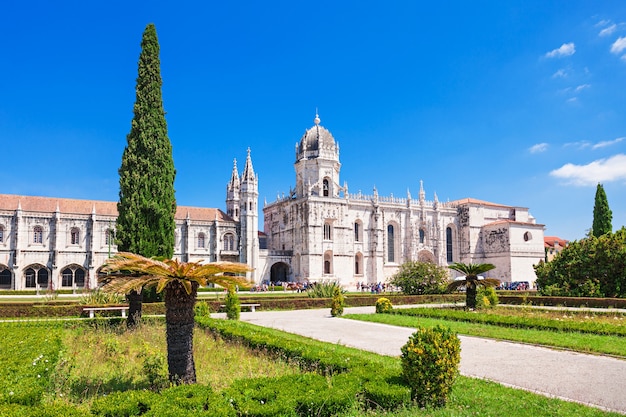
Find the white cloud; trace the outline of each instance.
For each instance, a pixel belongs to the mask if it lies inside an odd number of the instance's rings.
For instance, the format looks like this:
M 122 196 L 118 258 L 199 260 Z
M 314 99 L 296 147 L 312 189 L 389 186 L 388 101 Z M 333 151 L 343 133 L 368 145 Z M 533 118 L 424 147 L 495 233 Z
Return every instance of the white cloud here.
M 572 42 L 568 43 L 566 43 L 562 45 L 558 48 L 551 51 L 545 54 L 546 58 L 560 57 L 569 56 L 574 54 L 575 52 L 575 44 Z
M 603 29 L 599 32 L 599 36 L 604 37 L 604 36 L 608 36 L 614 33 L 617 28 L 617 24 L 613 24 Z
M 595 24 L 596 27 L 600 27 L 605 26 L 611 23 L 611 20 L 605 19 L 602 20 Z
M 568 103 L 575 103 L 579 100 L 578 99 L 577 97 L 572 97 L 568 99 L 565 101 Z
M 538 153 L 545 152 L 548 148 L 549 145 L 546 143 L 541 143 L 533 145 L 529 149 L 530 153 Z
M 577 93 L 583 90 L 591 87 L 591 85 L 589 84 L 583 84 L 581 85 L 580 85 L 575 88 L 575 92 Z
M 607 141 L 602 141 L 597 143 L 592 146 L 592 149 L 598 149 L 608 147 L 623 141 L 626 137 L 620 137 L 613 140 Z
M 565 144 L 564 147 L 574 147 L 580 149 L 584 149 L 591 146 L 591 143 L 587 141 L 579 141 L 575 142 L 570 142 Z
M 566 78 L 568 75 L 566 70 L 564 69 L 559 69 L 559 70 L 555 72 L 552 76 L 552 78 Z
M 612 45 L 610 51 L 615 54 L 619 54 L 626 49 L 626 37 L 619 37 Z
M 577 165 L 570 163 L 566 164 L 559 168 L 550 172 L 551 176 L 567 180 L 568 184 L 583 186 L 592 185 L 614 181 L 622 180 L 626 181 L 626 154 L 618 154 L 606 159 L 600 159 L 592 162 L 586 165 Z

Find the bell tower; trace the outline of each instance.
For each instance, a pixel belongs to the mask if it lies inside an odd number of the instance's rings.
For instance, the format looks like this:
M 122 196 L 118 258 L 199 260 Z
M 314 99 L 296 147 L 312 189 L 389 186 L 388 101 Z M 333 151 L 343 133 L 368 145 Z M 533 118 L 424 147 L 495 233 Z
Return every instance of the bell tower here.
M 296 160 L 295 164 L 296 178 L 296 197 L 316 196 L 332 198 L 339 197 L 340 188 L 339 181 L 340 165 L 339 158 L 339 146 L 329 131 L 320 125 L 320 117 L 316 114 L 313 127 L 307 130 L 296 147 Z

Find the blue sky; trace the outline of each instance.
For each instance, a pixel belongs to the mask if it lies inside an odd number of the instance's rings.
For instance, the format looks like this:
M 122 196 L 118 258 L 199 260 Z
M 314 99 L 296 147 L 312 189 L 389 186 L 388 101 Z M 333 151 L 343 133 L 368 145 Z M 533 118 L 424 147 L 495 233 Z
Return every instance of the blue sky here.
M 469 197 L 510 205 L 528 207 L 539 223 L 546 224 L 545 234 L 572 240 L 582 238 L 591 226 L 596 183 L 601 182 L 607 193 L 615 230 L 626 223 L 626 1 L 387 1 L 245 2 L 34 1 L 6 2 L 0 15 L 1 62 L 0 69 L 0 139 L 4 164 L 0 174 L 0 193 L 65 197 L 117 201 L 118 171 L 131 120 L 141 36 L 146 24 L 155 23 L 160 43 L 164 104 L 177 172 L 177 204 L 225 208 L 225 188 L 236 157 L 241 172 L 249 146 L 260 183 L 260 200 L 270 202 L 294 185 L 294 145 L 313 123 L 317 107 L 322 123 L 340 144 L 341 182 L 347 181 L 351 193 L 371 194 L 375 186 L 381 195 L 407 196 L 407 189 L 416 198 L 421 180 L 430 201 L 436 192 L 440 202 Z

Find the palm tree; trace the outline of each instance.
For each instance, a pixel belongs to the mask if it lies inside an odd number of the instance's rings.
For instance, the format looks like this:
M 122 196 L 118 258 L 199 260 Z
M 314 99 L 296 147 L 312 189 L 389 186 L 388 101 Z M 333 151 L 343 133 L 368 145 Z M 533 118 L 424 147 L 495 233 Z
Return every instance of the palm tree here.
M 164 292 L 166 312 L 166 334 L 169 378 L 173 384 L 189 384 L 197 382 L 193 354 L 194 307 L 198 286 L 213 283 L 226 287 L 245 282 L 245 278 L 233 275 L 251 270 L 246 264 L 227 262 L 202 263 L 202 261 L 185 263 L 174 259 L 158 260 L 127 252 L 122 252 L 108 260 L 101 271 L 109 275 L 103 275 L 99 278 L 103 291 L 125 294 L 132 290 L 140 291 L 144 288 L 156 287 L 157 293 Z
M 474 264 L 454 263 L 448 267 L 465 275 L 464 279 L 452 281 L 448 286 L 449 291 L 456 290 L 464 285 L 466 289 L 466 308 L 471 309 L 476 309 L 476 304 L 477 286 L 482 286 L 486 287 L 500 285 L 500 280 L 489 278 L 483 279 L 479 279 L 478 275 L 486 272 L 495 269 L 495 265 L 486 263 L 484 264 Z

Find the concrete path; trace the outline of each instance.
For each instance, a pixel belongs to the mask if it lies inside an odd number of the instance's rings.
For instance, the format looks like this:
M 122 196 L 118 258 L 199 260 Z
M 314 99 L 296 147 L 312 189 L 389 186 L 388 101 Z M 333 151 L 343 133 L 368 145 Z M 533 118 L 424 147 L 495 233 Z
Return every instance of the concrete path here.
M 589 355 L 474 337 L 460 336 L 461 342 L 461 359 L 460 370 L 463 375 L 491 380 L 505 385 L 626 414 L 626 361 L 604 356 Z M 400 356 L 400 350 L 414 330 L 407 328 L 330 317 L 330 309 L 312 309 L 314 310 L 241 312 L 241 320 L 262 326 L 273 328 L 328 342 L 339 344 L 390 356 Z M 356 313 L 374 313 L 374 307 L 345 308 L 345 314 Z

